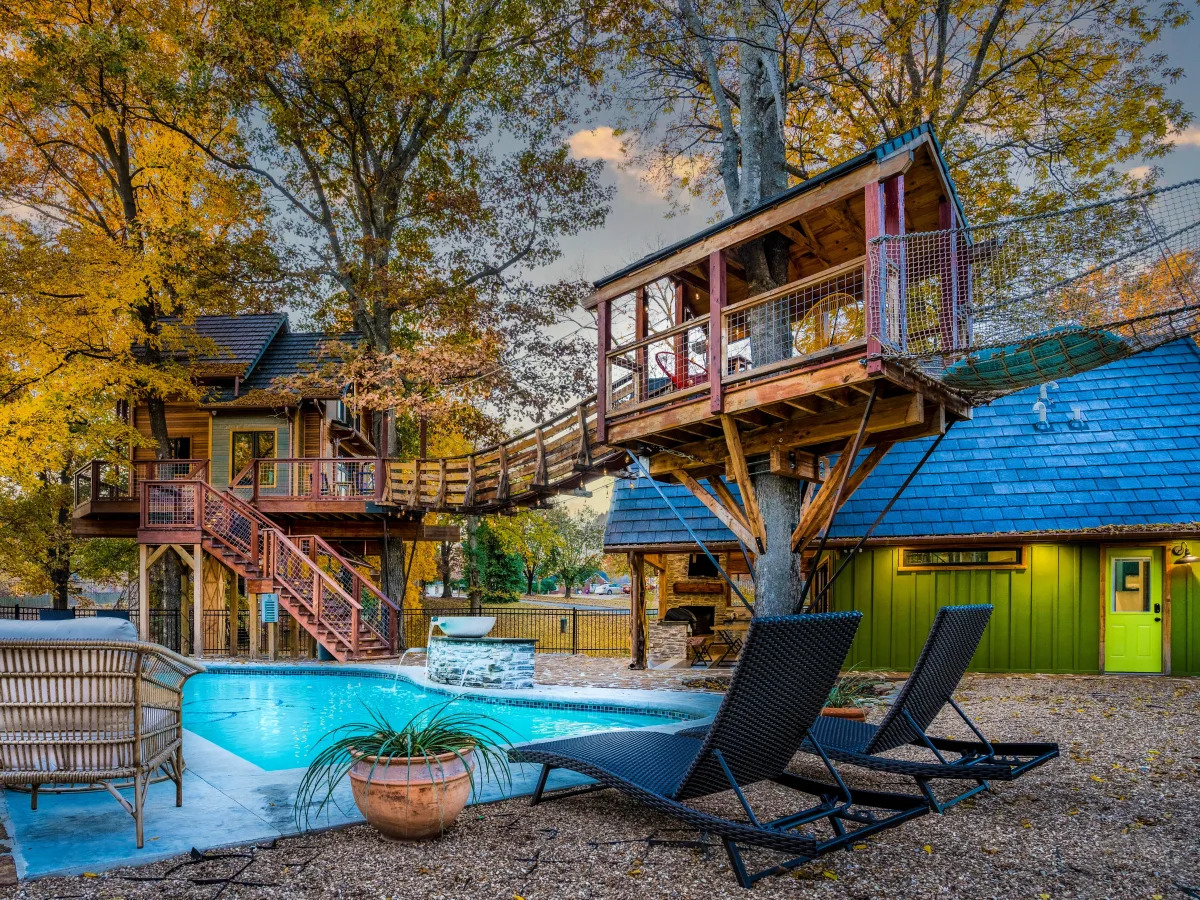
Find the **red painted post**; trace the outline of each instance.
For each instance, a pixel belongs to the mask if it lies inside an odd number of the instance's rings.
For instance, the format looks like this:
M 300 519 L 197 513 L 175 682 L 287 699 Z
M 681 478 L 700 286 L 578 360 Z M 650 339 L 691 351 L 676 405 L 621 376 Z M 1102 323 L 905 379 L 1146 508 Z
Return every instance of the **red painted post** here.
M 884 233 L 884 222 L 883 185 L 877 182 L 872 182 L 866 186 L 864 193 L 864 226 L 866 262 L 865 270 L 866 308 L 866 329 L 868 362 L 867 367 L 868 374 L 874 374 L 882 370 L 881 359 L 882 347 L 879 339 L 882 331 L 886 285 L 886 266 L 880 265 L 882 260 L 875 255 L 876 251 L 870 243 Z
M 313 602 L 315 619 L 319 622 L 321 617 L 322 597 L 322 587 L 318 570 L 313 565 Z
M 252 476 L 252 499 L 256 504 L 259 499 L 260 460 L 254 459 L 251 472 Z
M 352 653 L 357 657 L 360 647 L 360 610 L 356 607 L 351 609 L 351 641 Z
M 647 347 L 643 346 L 636 351 L 636 378 L 634 400 L 639 401 L 645 399 L 648 392 L 648 383 L 649 375 L 647 367 L 648 358 Z M 635 341 L 642 341 L 647 337 L 648 329 L 648 319 L 646 303 L 646 287 L 638 287 L 635 294 Z
M 605 443 L 607 436 L 606 420 L 608 400 L 608 364 L 607 355 L 610 345 L 611 319 L 611 301 L 603 300 L 597 308 L 598 324 L 597 410 L 596 435 L 598 443 Z
M 387 471 L 384 458 L 380 458 L 375 460 L 374 485 L 375 489 L 374 493 L 375 503 L 382 503 L 384 493 L 384 478 Z
M 101 461 L 97 459 L 93 459 L 90 463 L 90 477 L 89 500 L 94 503 L 99 500 L 101 473 Z
M 889 329 L 888 337 L 903 349 L 907 347 L 906 252 L 904 242 L 900 241 L 888 249 L 887 264 L 896 268 L 899 289 L 896 298 L 897 309 L 886 311 L 885 323 L 895 325 Z M 903 173 L 889 179 L 884 183 L 885 233 L 891 236 L 903 237 L 905 233 L 905 194 Z M 888 278 L 885 274 L 885 287 Z
M 260 562 L 259 555 L 259 527 L 258 523 L 255 519 L 251 519 L 250 540 L 250 562 L 257 564 Z
M 723 310 L 726 303 L 727 293 L 726 261 L 722 251 L 718 250 L 709 255 L 709 280 L 710 308 L 707 364 L 710 387 L 710 412 L 716 414 L 721 413 L 723 409 L 723 379 L 725 366 L 723 340 Z
M 681 332 L 676 337 L 674 343 L 674 357 L 675 383 L 679 385 L 686 385 L 688 377 L 687 336 L 686 332 Z M 674 313 L 673 318 L 673 325 L 677 326 L 682 325 L 685 320 L 686 306 L 686 287 L 681 280 L 676 282 Z
M 203 525 L 203 493 L 199 483 L 194 483 L 192 488 L 193 492 L 193 517 L 192 526 L 198 529 L 202 529 Z
M 938 245 L 938 274 L 940 289 L 939 318 L 940 349 L 943 354 L 949 354 L 957 349 L 958 323 L 958 232 L 954 230 L 957 219 L 956 211 L 952 203 L 945 196 L 939 199 L 939 230 L 945 232 Z

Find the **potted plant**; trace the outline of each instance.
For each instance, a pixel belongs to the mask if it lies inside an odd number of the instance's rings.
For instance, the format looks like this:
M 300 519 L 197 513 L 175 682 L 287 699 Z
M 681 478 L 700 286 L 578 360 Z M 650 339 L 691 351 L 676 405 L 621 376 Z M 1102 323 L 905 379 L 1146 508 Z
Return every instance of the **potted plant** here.
M 821 714 L 835 717 L 866 721 L 866 711 L 861 705 L 866 698 L 875 696 L 874 681 L 865 676 L 851 672 L 840 676 L 828 696 Z
M 509 783 L 510 775 L 500 748 L 508 743 L 491 719 L 450 710 L 450 702 L 423 710 L 396 729 L 381 712 L 368 708 L 369 722 L 342 725 L 322 737 L 323 748 L 311 761 L 299 787 L 295 803 L 296 822 L 306 828 L 314 802 L 319 816 L 343 780 L 348 777 L 356 805 L 368 823 L 390 840 L 418 840 L 441 836 L 454 822 L 479 784 L 477 777 L 480 766 L 486 776 L 498 777 Z

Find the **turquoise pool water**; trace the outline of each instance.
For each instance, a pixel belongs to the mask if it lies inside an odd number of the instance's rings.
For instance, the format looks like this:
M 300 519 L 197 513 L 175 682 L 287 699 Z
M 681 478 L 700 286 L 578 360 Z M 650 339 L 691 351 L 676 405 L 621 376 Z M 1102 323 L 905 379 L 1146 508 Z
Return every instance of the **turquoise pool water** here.
M 337 725 L 368 720 L 367 707 L 380 710 L 397 727 L 419 712 L 449 699 L 446 694 L 425 691 L 407 681 L 339 674 L 260 675 L 212 673 L 192 677 L 185 686 L 184 707 L 185 728 L 267 771 L 306 766 L 321 738 Z M 454 708 L 498 720 L 514 742 L 671 723 L 685 717 L 483 702 L 463 698 L 455 700 Z

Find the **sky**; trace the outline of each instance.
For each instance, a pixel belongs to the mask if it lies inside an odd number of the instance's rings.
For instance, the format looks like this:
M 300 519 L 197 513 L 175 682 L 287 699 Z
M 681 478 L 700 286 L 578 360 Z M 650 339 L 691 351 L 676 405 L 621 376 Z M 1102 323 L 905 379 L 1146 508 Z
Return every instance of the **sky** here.
M 572 237 L 562 243 L 563 257 L 555 264 L 538 273 L 548 281 L 560 278 L 582 278 L 593 281 L 666 245 L 701 230 L 726 209 L 713 207 L 705 201 L 693 201 L 690 209 L 679 211 L 654 187 L 646 184 L 642 173 L 621 168 L 620 140 L 613 135 L 611 121 L 600 120 L 576 133 L 571 140 L 572 152 L 578 157 L 604 160 L 606 181 L 617 189 L 607 223 L 600 229 Z M 1200 44 L 1200 15 L 1186 27 L 1168 33 L 1156 48 L 1184 71 L 1184 77 L 1169 90 L 1172 98 L 1181 100 L 1189 111 L 1197 115 L 1198 121 L 1174 139 L 1175 146 L 1168 158 L 1153 163 L 1163 169 L 1159 184 L 1165 186 L 1200 176 L 1200 63 L 1194 59 Z M 568 506 L 607 510 L 612 480 L 607 478 L 590 485 L 594 496 L 588 500 L 567 499 Z M 1125 169 L 1141 175 L 1145 161 L 1132 160 Z M 575 318 L 580 323 L 593 321 L 592 315 L 579 309 Z

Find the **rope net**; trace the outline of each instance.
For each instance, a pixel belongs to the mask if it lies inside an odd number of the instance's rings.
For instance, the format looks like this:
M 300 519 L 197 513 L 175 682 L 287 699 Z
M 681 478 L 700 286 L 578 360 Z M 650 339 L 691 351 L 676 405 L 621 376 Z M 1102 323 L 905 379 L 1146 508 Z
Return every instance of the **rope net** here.
M 956 390 L 985 399 L 1074 374 L 1200 332 L 1200 179 L 1169 187 L 1050 213 L 985 225 L 877 238 L 869 248 L 871 262 L 869 331 L 880 338 L 884 356 L 907 362 Z

